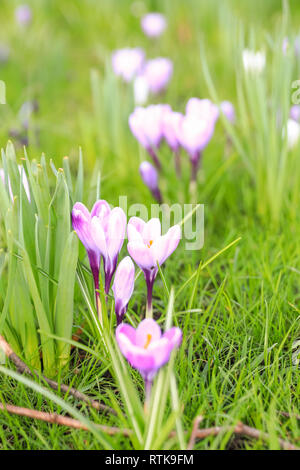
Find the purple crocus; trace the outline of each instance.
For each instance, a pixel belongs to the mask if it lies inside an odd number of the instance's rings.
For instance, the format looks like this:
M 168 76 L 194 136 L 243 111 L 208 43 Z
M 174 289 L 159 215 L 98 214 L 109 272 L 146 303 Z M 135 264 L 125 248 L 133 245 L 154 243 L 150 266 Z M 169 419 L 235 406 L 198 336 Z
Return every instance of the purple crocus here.
M 21 26 L 25 26 L 29 25 L 32 20 L 32 11 L 29 5 L 24 5 L 26 4 L 18 6 L 15 10 L 15 16 L 16 20 Z
M 149 401 L 152 381 L 158 370 L 169 361 L 171 353 L 174 349 L 180 346 L 182 338 L 182 331 L 177 327 L 173 327 L 162 334 L 161 330 L 157 323 L 152 319 L 144 319 L 136 329 L 127 324 L 120 324 L 116 330 L 116 339 L 122 353 L 130 364 L 133 367 L 139 371 L 145 381 L 146 397 L 146 405 Z
M 293 105 L 290 110 L 290 118 L 294 120 L 295 121 L 299 122 L 300 120 L 300 105 Z
M 159 105 L 151 105 L 147 107 L 137 107 L 129 117 L 129 126 L 133 134 L 142 146 L 146 149 L 153 160 L 156 167 L 160 169 L 161 165 L 156 153 L 156 150 L 159 146 L 163 137 L 163 115 L 171 109 L 169 105 L 157 104 Z
M 130 257 L 126 256 L 119 264 L 117 268 L 112 289 L 114 294 L 115 304 L 115 311 L 117 319 L 117 326 L 121 323 L 124 316 L 127 311 L 128 304 L 133 292 L 134 286 L 135 274 L 135 270 L 134 265 Z
M 144 183 L 150 190 L 153 196 L 158 202 L 160 204 L 162 203 L 162 199 L 160 191 L 158 185 L 158 173 L 155 167 L 150 163 L 146 161 L 145 161 L 143 162 L 142 162 L 139 169 L 142 179 Z
M 235 111 L 234 107 L 232 103 L 228 101 L 222 101 L 220 105 L 221 112 L 222 112 L 229 122 L 233 124 L 235 121 Z
M 154 59 L 147 61 L 144 66 L 142 73 L 142 75 L 146 80 L 148 84 L 149 89 L 151 93 L 156 94 L 162 93 L 166 88 L 172 76 L 173 72 L 173 65 L 172 61 L 167 58 L 159 57 Z
M 152 38 L 157 37 L 158 37 L 163 33 L 166 28 L 167 24 L 165 17 L 165 16 L 159 13 L 149 13 L 145 15 L 144 15 L 141 21 L 141 23 L 142 29 L 147 36 Z
M 188 100 L 186 107 L 186 115 L 192 115 L 196 116 L 200 118 L 209 119 L 215 124 L 219 116 L 219 110 L 217 106 L 208 99 L 201 99 L 194 97 Z
M 131 82 L 134 78 L 141 71 L 144 62 L 145 56 L 143 49 L 139 48 L 125 48 L 114 51 L 112 55 L 112 65 L 115 75 L 122 77 L 125 82 Z
M 99 217 L 102 219 L 109 207 L 106 201 L 97 201 L 94 205 L 91 214 L 88 210 L 85 205 L 79 202 L 76 202 L 72 210 L 72 225 L 82 243 L 86 249 L 92 273 L 94 281 L 95 292 L 96 298 L 96 302 L 98 313 L 100 316 L 99 307 L 99 274 L 101 257 L 100 256 L 100 252 L 95 243 L 92 236 L 92 229 L 91 222 L 93 217 Z M 99 203 L 102 203 L 102 210 L 100 210 Z
M 181 113 L 170 110 L 170 112 L 164 114 L 163 119 L 163 134 L 166 141 L 168 145 L 175 155 L 175 166 L 177 175 L 179 178 L 181 174 L 180 159 L 180 142 L 179 137 L 180 127 L 183 116 Z
M 95 211 L 91 218 L 91 233 L 93 242 L 99 252 L 103 258 L 105 277 L 105 293 L 108 294 L 110 287 L 111 281 L 117 265 L 118 256 L 124 241 L 126 226 L 126 216 L 124 212 L 119 206 L 111 210 L 107 202 L 103 200 L 96 202 Z
M 132 217 L 128 223 L 127 232 L 129 241 L 127 248 L 130 255 L 143 272 L 147 286 L 147 311 L 146 316 L 152 317 L 152 296 L 153 286 L 158 270 L 157 262 L 161 266 L 164 262 L 173 252 L 178 246 L 181 236 L 181 231 L 179 225 L 175 225 L 169 229 L 166 234 L 161 235 L 161 224 L 159 218 L 152 218 L 147 223 L 137 217 Z

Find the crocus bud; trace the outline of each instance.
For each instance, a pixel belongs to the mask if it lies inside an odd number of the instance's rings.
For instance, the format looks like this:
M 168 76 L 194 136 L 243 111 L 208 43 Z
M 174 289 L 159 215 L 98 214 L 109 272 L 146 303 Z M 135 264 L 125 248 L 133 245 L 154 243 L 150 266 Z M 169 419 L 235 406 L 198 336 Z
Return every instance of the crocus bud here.
M 144 319 L 136 329 L 127 324 L 122 324 L 117 327 L 116 332 L 116 339 L 122 353 L 132 367 L 138 370 L 144 379 L 146 384 L 152 382 L 154 377 L 159 369 L 169 361 L 172 350 L 180 346 L 182 338 L 182 331 L 177 327 L 173 327 L 162 334 L 160 327 L 153 319 Z
M 144 51 L 140 48 L 126 48 L 115 51 L 112 55 L 112 65 L 114 73 L 118 76 L 122 77 L 125 82 L 131 82 L 137 74 L 141 71 L 144 61 L 145 55 Z
M 181 231 L 179 225 L 175 225 L 169 229 L 165 235 L 161 235 L 161 224 L 159 218 L 152 218 L 147 223 L 137 217 L 132 217 L 129 221 L 127 228 L 128 239 L 129 241 L 127 248 L 130 255 L 143 272 L 147 286 L 147 313 L 152 316 L 152 294 L 153 286 L 158 270 L 157 263 L 161 266 L 164 262 L 173 252 L 177 247 L 181 238 Z
M 255 74 L 259 74 L 264 70 L 266 62 L 266 58 L 265 53 L 264 51 L 257 51 L 257 52 L 247 49 L 245 49 L 242 54 L 243 63 L 245 71 L 248 72 Z
M 172 76 L 173 72 L 173 64 L 170 59 L 160 57 L 147 61 L 143 69 L 142 74 L 146 80 L 148 84 L 149 89 L 153 94 L 157 94 L 163 92 L 166 88 Z
M 220 103 L 220 108 L 222 112 L 229 122 L 234 123 L 235 121 L 235 111 L 234 107 L 232 103 L 228 101 L 224 101 Z
M 147 151 L 152 158 L 156 167 L 160 168 L 161 165 L 155 151 L 158 148 L 163 137 L 163 117 L 164 113 L 169 111 L 170 107 L 167 105 L 151 105 L 145 108 L 137 107 L 129 117 L 129 126 L 134 136 Z
M 290 110 L 290 118 L 294 120 L 295 121 L 299 122 L 300 118 L 300 105 L 293 105 Z
M 21 26 L 25 26 L 29 25 L 32 19 L 32 13 L 31 8 L 27 5 L 21 5 L 15 9 L 15 16 L 16 20 Z
M 133 292 L 134 286 L 135 274 L 135 270 L 134 265 L 130 257 L 126 256 L 119 264 L 117 268 L 112 289 L 114 294 L 115 304 L 115 311 L 117 318 L 117 326 L 121 323 L 124 316 L 127 310 L 128 304 Z
M 147 36 L 150 37 L 155 38 L 153 37 L 158 37 L 163 33 L 166 28 L 167 24 L 165 17 L 162 14 L 158 13 L 149 13 L 142 17 L 141 23 L 142 29 Z
M 145 185 L 149 188 L 152 193 L 154 198 L 160 203 L 162 202 L 161 194 L 158 185 L 158 173 L 155 167 L 148 162 L 146 161 L 145 161 L 141 163 L 139 170 L 143 181 Z

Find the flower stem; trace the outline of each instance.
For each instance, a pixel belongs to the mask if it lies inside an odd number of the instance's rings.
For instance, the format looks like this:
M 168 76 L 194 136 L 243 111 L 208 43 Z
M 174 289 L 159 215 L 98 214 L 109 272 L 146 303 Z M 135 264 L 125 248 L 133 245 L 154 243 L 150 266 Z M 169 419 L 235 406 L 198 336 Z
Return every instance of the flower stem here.
M 147 283 L 147 297 L 146 314 L 146 318 L 148 318 L 152 319 L 153 315 L 152 298 L 153 286 L 153 282 L 149 281 Z
M 144 413 L 147 414 L 149 413 L 151 396 L 152 382 L 153 381 L 145 379 L 145 394 L 144 409 Z
M 155 151 L 150 147 L 146 150 L 148 150 L 148 152 L 152 159 L 154 163 L 154 164 L 159 171 L 161 168 L 161 164 L 159 160 Z

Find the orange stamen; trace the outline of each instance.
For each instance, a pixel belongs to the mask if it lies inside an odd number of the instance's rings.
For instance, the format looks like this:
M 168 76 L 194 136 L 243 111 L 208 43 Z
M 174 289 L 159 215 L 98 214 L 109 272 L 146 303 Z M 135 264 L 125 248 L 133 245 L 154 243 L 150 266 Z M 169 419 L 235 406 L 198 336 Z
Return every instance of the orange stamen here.
M 152 241 L 151 239 L 147 245 L 149 249 L 153 243 L 153 240 Z
M 152 337 L 152 336 L 151 334 L 147 334 L 147 338 L 146 342 L 144 346 L 144 349 L 147 349 L 151 341 Z

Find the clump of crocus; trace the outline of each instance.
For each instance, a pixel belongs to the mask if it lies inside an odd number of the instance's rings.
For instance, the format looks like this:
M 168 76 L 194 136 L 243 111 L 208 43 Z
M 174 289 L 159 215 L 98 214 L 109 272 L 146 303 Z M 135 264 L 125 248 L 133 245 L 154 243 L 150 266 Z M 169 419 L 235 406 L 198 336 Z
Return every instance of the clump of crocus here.
M 134 136 L 147 151 L 153 160 L 156 167 L 160 170 L 161 164 L 158 158 L 156 150 L 158 149 L 163 137 L 163 115 L 170 110 L 170 105 L 157 104 L 159 105 L 151 105 L 147 107 L 137 107 L 129 117 L 129 126 Z
M 147 223 L 137 217 L 132 217 L 128 223 L 127 232 L 129 241 L 127 247 L 129 254 L 140 268 L 143 271 L 147 286 L 147 308 L 146 317 L 152 317 L 152 299 L 153 285 L 158 272 L 158 264 L 161 266 L 164 262 L 174 251 L 178 246 L 181 236 L 181 230 L 179 225 L 175 225 L 169 229 L 166 234 L 161 235 L 161 224 L 159 218 L 152 218 Z
M 191 164 L 191 189 L 193 190 L 196 183 L 197 174 L 203 151 L 208 144 L 214 134 L 215 124 L 219 114 L 218 107 L 209 100 L 200 100 L 197 98 L 191 98 L 188 102 L 186 108 L 186 114 L 180 122 L 178 137 L 182 147 L 188 152 Z
M 160 191 L 158 185 L 158 173 L 155 167 L 150 163 L 146 161 L 145 161 L 143 162 L 142 162 L 139 169 L 142 179 L 144 183 L 150 190 L 153 196 L 158 202 L 160 204 L 162 203 L 162 199 Z
M 147 36 L 153 38 L 158 37 L 163 33 L 166 28 L 167 24 L 165 17 L 165 16 L 159 13 L 153 12 L 154 13 L 149 13 L 143 16 L 141 22 L 142 29 Z
M 115 311 L 117 319 L 117 326 L 122 322 L 124 316 L 127 311 L 128 304 L 133 292 L 134 286 L 135 274 L 135 270 L 134 265 L 130 257 L 126 256 L 118 265 L 116 272 L 112 289 L 114 294 L 115 304 Z
M 254 51 L 247 49 L 245 49 L 242 54 L 242 57 L 244 69 L 247 73 L 258 74 L 259 74 L 264 70 L 266 63 L 266 56 L 264 51 Z
M 118 76 L 122 77 L 125 82 L 131 82 L 134 78 L 142 69 L 144 63 L 145 55 L 143 49 L 139 48 L 125 48 L 114 51 L 112 55 L 112 65 L 114 73 Z
M 235 110 L 233 104 L 229 101 L 223 101 L 222 103 L 221 101 L 220 107 L 221 111 L 230 123 L 234 123 L 236 118 L 235 115 Z
M 147 82 L 150 92 L 154 94 L 158 94 L 164 92 L 172 76 L 173 72 L 173 64 L 171 60 L 167 58 L 159 57 L 154 59 L 147 61 L 144 66 L 143 70 L 141 74 Z
M 24 169 L 22 165 L 18 165 L 18 169 L 20 174 L 22 178 L 22 184 L 27 197 L 28 201 L 31 202 L 30 192 L 28 180 Z M 8 190 L 12 201 L 14 201 L 14 197 L 12 189 L 10 180 L 7 174 L 7 178 Z M 4 168 L 0 168 L 0 176 L 4 185 L 6 184 L 6 176 Z
M 32 19 L 32 12 L 31 8 L 27 5 L 24 4 L 17 7 L 15 11 L 15 17 L 17 22 L 22 26 L 27 26 L 31 23 Z
M 180 125 L 183 118 L 183 115 L 170 109 L 170 111 L 164 114 L 163 119 L 163 134 L 166 141 L 171 150 L 174 152 L 175 158 L 175 166 L 177 175 L 179 178 L 181 174 L 180 159 L 180 141 L 179 139 Z
M 168 362 L 172 351 L 180 346 L 182 338 L 182 331 L 177 327 L 173 327 L 162 334 L 161 330 L 157 323 L 151 319 L 144 319 L 135 330 L 131 325 L 121 324 L 116 328 L 116 339 L 122 353 L 128 361 L 130 365 L 139 371 L 145 381 L 146 401 L 146 406 L 149 401 L 152 382 L 154 377 L 159 369 Z

